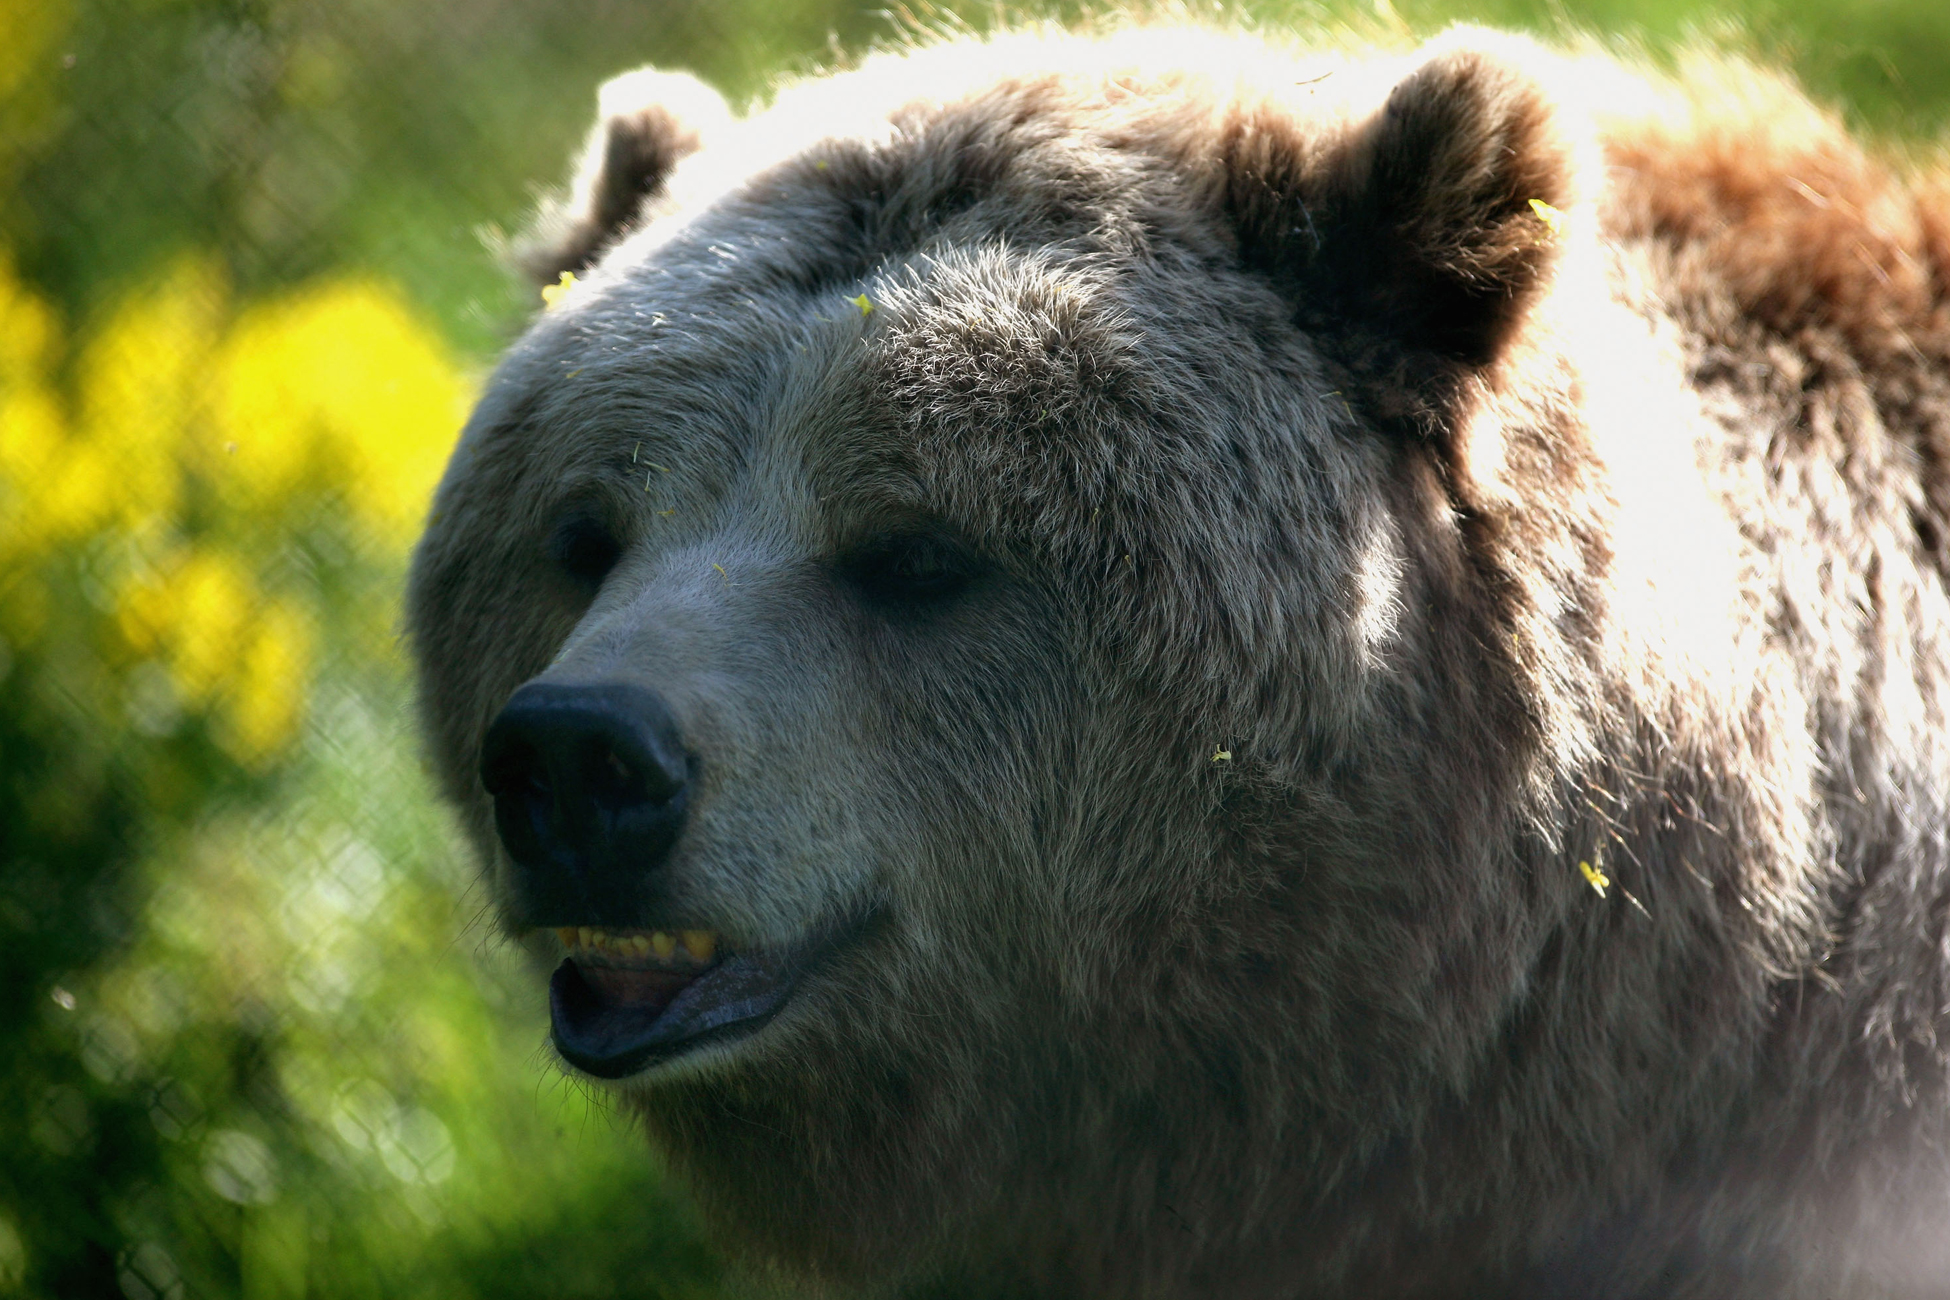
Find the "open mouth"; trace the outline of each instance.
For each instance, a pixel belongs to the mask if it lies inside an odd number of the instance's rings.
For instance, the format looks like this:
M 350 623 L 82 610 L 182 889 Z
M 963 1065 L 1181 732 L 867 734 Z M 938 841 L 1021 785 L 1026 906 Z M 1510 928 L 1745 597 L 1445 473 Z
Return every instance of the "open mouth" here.
M 550 981 L 552 1036 L 560 1055 L 578 1069 L 602 1079 L 621 1079 L 706 1041 L 736 1036 L 759 1029 L 790 997 L 801 964 L 791 952 L 722 952 L 714 931 L 664 931 L 562 927 L 556 933 L 569 952 Z

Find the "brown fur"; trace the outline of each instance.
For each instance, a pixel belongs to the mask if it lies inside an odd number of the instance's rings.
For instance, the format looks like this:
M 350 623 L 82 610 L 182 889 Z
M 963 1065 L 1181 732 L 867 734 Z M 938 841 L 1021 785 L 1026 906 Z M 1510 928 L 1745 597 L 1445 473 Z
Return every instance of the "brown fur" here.
M 484 727 L 532 675 L 606 674 L 654 686 L 709 771 L 658 917 L 759 946 L 842 923 L 856 926 L 775 1023 L 742 1045 L 633 1079 L 624 1093 L 732 1245 L 811 1279 L 1055 1296 L 1932 1296 L 1950 1293 L 1950 1158 L 1945 1149 L 1950 687 L 1950 201 L 1874 162 L 1794 90 L 1748 69 L 1695 68 L 1689 93 L 1489 33 L 1458 32 L 1411 56 L 1289 51 L 1204 34 L 1133 32 L 1098 42 L 1044 35 L 914 52 L 799 88 L 655 182 L 666 216 L 618 243 L 507 359 L 462 442 L 415 565 L 410 611 L 434 756 L 493 870 L 499 857 L 475 771 Z M 954 539 L 980 575 L 950 609 L 905 613 L 864 602 L 845 575 L 873 539 L 920 529 Z M 549 560 L 564 519 L 609 531 L 620 558 L 592 587 Z M 637 217 L 577 234 L 573 262 Z
M 555 284 L 563 273 L 583 272 L 617 238 L 655 213 L 666 184 L 678 163 L 702 149 L 712 133 L 723 129 L 730 113 L 717 93 L 687 74 L 657 72 L 645 69 L 605 85 L 598 122 L 585 148 L 584 158 L 567 197 L 547 205 L 516 257 L 525 271 L 544 284 Z

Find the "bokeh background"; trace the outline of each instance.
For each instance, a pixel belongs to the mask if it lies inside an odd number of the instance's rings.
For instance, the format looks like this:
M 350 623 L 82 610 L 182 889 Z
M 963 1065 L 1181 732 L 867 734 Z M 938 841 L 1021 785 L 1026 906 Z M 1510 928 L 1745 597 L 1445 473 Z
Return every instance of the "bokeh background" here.
M 747 1292 L 704 1243 L 682 1195 L 603 1104 L 549 1067 L 540 988 L 486 926 L 468 865 L 418 766 L 397 624 L 402 564 L 455 431 L 492 358 L 541 304 L 493 252 L 566 168 L 604 77 L 647 61 L 695 70 L 739 104 L 762 102 L 772 81 L 892 40 L 903 22 L 992 24 L 991 5 L 909 11 L 822 0 L 0 0 L 0 1295 L 103 1297 L 713 1297 Z M 1744 0 L 1720 6 L 1665 0 L 1402 0 L 1394 9 L 1263 3 L 1232 10 L 1266 23 L 1432 31 L 1457 17 L 1548 32 L 1596 28 L 1663 58 L 1686 39 L 1728 40 L 1786 65 L 1894 152 L 1930 149 L 1950 121 L 1950 5 L 1941 0 Z

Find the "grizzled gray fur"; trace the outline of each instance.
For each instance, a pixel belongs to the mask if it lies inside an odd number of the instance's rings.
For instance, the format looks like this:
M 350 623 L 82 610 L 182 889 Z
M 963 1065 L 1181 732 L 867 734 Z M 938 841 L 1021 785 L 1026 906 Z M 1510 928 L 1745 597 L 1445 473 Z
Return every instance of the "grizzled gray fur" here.
M 779 1003 L 738 1033 L 685 1038 L 614 1083 L 733 1251 L 819 1285 L 1058 1297 L 1941 1297 L 1949 1294 L 1950 818 L 1950 188 L 1879 164 L 1775 77 L 1702 59 L 1681 86 L 1487 32 L 1457 31 L 1414 53 L 1291 49 L 1226 35 L 1134 29 L 1094 38 L 1029 33 L 892 53 L 794 88 L 742 122 L 689 79 L 643 74 L 610 102 L 574 195 L 553 213 L 530 264 L 580 277 L 505 358 L 461 440 L 415 560 L 408 610 L 432 754 L 520 933 L 586 975 L 597 944 L 705 933 Z M 556 882 L 514 872 L 481 772 L 489 726 L 526 682 L 624 685 L 663 711 L 677 839 L 572 916 L 536 903 Z

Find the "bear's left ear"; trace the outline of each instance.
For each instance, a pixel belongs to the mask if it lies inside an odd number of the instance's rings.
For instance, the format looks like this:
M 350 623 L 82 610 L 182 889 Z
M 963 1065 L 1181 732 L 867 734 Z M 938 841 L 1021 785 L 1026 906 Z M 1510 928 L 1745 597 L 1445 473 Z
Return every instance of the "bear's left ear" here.
M 1353 367 L 1393 391 L 1420 390 L 1417 405 L 1444 400 L 1447 384 L 1495 360 L 1547 284 L 1563 242 L 1564 212 L 1577 206 L 1581 154 L 1561 111 L 1527 63 L 1552 58 L 1529 44 L 1480 32 L 1459 32 L 1426 48 L 1418 65 L 1396 84 L 1379 111 L 1326 138 L 1309 137 L 1307 119 L 1268 112 L 1234 132 L 1227 158 L 1229 205 L 1247 263 L 1270 273 L 1295 305 L 1296 317 Z
M 583 271 L 642 217 L 644 208 L 660 194 L 678 162 L 700 150 L 732 120 L 727 104 L 716 91 L 688 74 L 644 68 L 614 78 L 599 89 L 599 114 L 567 197 L 546 203 L 516 255 L 523 268 L 541 284 L 554 283 L 562 273 Z

